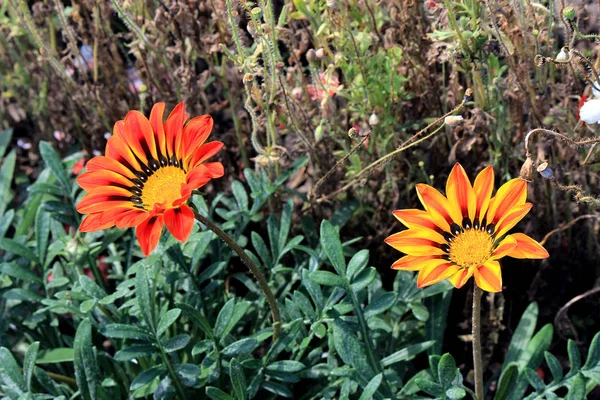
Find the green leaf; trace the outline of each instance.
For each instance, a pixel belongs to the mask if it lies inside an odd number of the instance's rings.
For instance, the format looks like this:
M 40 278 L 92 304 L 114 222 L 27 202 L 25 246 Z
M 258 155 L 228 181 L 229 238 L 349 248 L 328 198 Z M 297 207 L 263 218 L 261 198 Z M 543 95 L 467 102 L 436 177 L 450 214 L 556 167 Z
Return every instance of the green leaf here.
M 427 321 L 429 318 L 429 312 L 427 308 L 420 303 L 414 302 L 413 303 L 409 303 L 409 307 L 411 310 L 416 319 L 420 321 Z
M 39 147 L 40 153 L 45 163 L 59 182 L 63 189 L 69 192 L 70 186 L 69 179 L 64 167 L 60 158 L 49 143 L 41 140 Z
M 212 329 L 208 321 L 199 311 L 187 304 L 183 303 L 177 303 L 176 306 L 183 311 L 184 315 L 190 319 L 210 340 L 214 340 Z
M 262 383 L 262 387 L 280 397 L 284 397 L 291 398 L 293 395 L 291 391 L 285 386 L 281 384 L 271 381 L 263 381 Z
M 442 346 L 447 322 L 447 317 L 453 291 L 452 290 L 448 290 L 423 299 L 423 303 L 428 311 L 429 317 L 425 321 L 425 333 L 426 339 L 436 341 L 435 345 L 428 350 L 428 355 L 436 354 L 440 354 L 442 350 Z M 414 308 L 412 308 L 413 314 L 415 313 Z
M 92 279 L 86 275 L 79 275 L 79 283 L 83 290 L 90 296 L 95 299 L 100 300 L 107 296 L 106 292 L 99 286 L 95 283 L 93 279 Z
M 337 275 L 331 272 L 327 271 L 315 271 L 309 274 L 309 278 L 313 281 L 321 285 L 328 286 L 335 286 L 339 287 L 344 288 L 346 287 L 346 283 L 344 279 Z
M 15 215 L 14 210 L 10 209 L 12 210 L 7 211 L 0 219 L 0 239 L 3 238 L 10 227 Z
M 157 329 L 157 336 L 161 336 L 177 319 L 181 313 L 180 309 L 175 308 L 168 311 L 160 318 Z
M 47 252 L 50 229 L 50 221 L 51 221 L 49 213 L 40 208 L 37 212 L 35 222 L 37 255 L 42 264 L 45 264 L 46 252 Z
M 585 370 L 595 368 L 600 362 L 600 331 L 593 338 L 588 351 L 587 359 L 582 369 Z
M 136 299 L 140 310 L 147 325 L 153 330 L 155 330 L 154 309 L 154 302 L 151 301 L 150 294 L 150 288 L 149 284 L 150 282 L 145 265 L 141 264 L 136 274 L 136 283 L 135 287 Z
M 229 371 L 230 377 L 234 391 L 237 400 L 246 400 L 246 383 L 244 373 L 241 367 L 235 358 L 233 358 L 230 363 L 230 369 Z
M 22 257 L 34 262 L 38 262 L 37 256 L 27 247 L 17 241 L 13 239 L 7 238 L 2 238 L 0 241 L 0 249 L 2 249 L 17 256 Z
M 27 391 L 26 383 L 21 373 L 19 366 L 9 350 L 3 347 L 0 347 L 0 380 L 10 389 L 17 394 L 22 395 Z
M 457 370 L 456 363 L 453 357 L 448 353 L 447 353 L 442 356 L 438 365 L 438 374 L 439 382 L 443 388 L 445 390 L 450 387 L 452 383 L 455 379 L 457 375 Z
M 181 334 L 173 337 L 163 342 L 164 347 L 166 352 L 169 353 L 180 350 L 186 347 L 190 341 L 191 337 L 187 334 Z
M 541 392 L 544 390 L 544 386 L 545 386 L 543 381 L 535 371 L 529 368 L 525 368 L 524 370 L 524 374 L 526 378 L 530 384 L 537 392 Z
M 357 372 L 359 376 L 363 380 L 365 385 L 373 378 L 375 374 L 371 366 L 369 365 L 367 356 L 365 350 L 365 345 L 359 341 L 354 332 L 356 332 L 347 324 L 339 319 L 335 319 L 333 325 L 333 343 L 338 353 L 344 362 L 354 368 Z
M 267 230 L 269 238 L 269 242 L 272 255 L 273 259 L 273 264 L 275 261 L 278 257 L 281 250 L 278 240 L 279 234 L 279 227 L 277 218 L 272 214 L 267 217 Z
M 117 361 L 130 361 L 134 359 L 151 356 L 158 353 L 158 349 L 152 345 L 133 345 L 122 349 L 115 353 L 114 358 Z
M 513 391 L 516 387 L 519 376 L 519 370 L 517 362 L 512 362 L 508 365 L 504 364 L 504 369 L 501 375 L 498 383 L 498 387 L 495 395 L 494 400 L 508 400 L 514 398 L 512 395 Z
M 288 238 L 292 221 L 293 211 L 294 206 L 293 199 L 290 197 L 284 206 L 283 211 L 281 217 L 278 239 L 278 249 L 282 250 L 285 246 Z
M 49 364 L 65 362 L 73 362 L 74 358 L 74 352 L 72 348 L 53 348 L 55 349 L 45 350 L 41 351 L 36 361 L 36 364 Z
M 449 400 L 456 400 L 464 398 L 466 396 L 466 392 L 464 389 L 457 387 L 452 387 L 446 390 L 446 396 L 447 396 Z
M 153 381 L 153 380 L 166 370 L 162 364 L 158 366 L 156 366 L 146 370 L 137 376 L 131 383 L 130 387 L 130 391 L 132 392 L 147 385 Z
M 250 337 L 244 338 L 233 343 L 232 343 L 221 350 L 222 356 L 227 357 L 233 357 L 242 354 L 250 353 L 251 352 L 258 347 L 259 343 L 255 338 Z
M 304 364 L 298 361 L 288 360 L 283 360 L 281 361 L 273 362 L 266 367 L 266 371 L 273 372 L 294 373 L 299 372 L 306 368 Z
M 74 350 L 74 359 L 75 375 L 77 383 L 81 396 L 85 399 L 97 399 L 97 391 L 99 382 L 99 372 L 91 337 L 91 323 L 89 319 L 85 317 L 78 326 L 76 333 L 73 346 Z
M 249 210 L 249 202 L 248 195 L 242 183 L 236 180 L 232 182 L 231 188 L 235 199 L 240 210 L 245 211 Z
M 541 365 L 544 357 L 544 353 L 550 346 L 553 335 L 553 328 L 552 324 L 546 324 L 534 336 L 528 344 L 525 351 L 521 357 L 521 361 L 524 361 L 526 366 L 535 370 Z
M 434 382 L 424 379 L 415 379 L 415 383 L 419 389 L 433 396 L 437 397 L 441 397 L 444 392 L 442 386 Z
M 536 302 L 532 302 L 526 309 L 521 318 L 512 336 L 505 358 L 502 370 L 503 372 L 511 362 L 518 362 L 521 367 L 525 366 L 526 363 L 520 361 L 523 356 L 528 344 L 532 337 L 537 323 L 538 311 L 538 306 Z
M 367 306 L 364 311 L 364 317 L 367 319 L 380 314 L 391 308 L 396 302 L 397 298 L 397 294 L 392 292 L 386 292 L 375 298 L 371 300 Z
M 39 276 L 29 269 L 18 264 L 8 263 L 2 263 L 0 266 L 0 273 L 19 279 L 30 282 L 43 283 L 43 280 Z
M 108 324 L 100 329 L 100 333 L 109 338 L 126 339 L 151 340 L 152 335 L 150 333 L 143 329 L 135 326 L 123 324 Z
M 377 375 L 365 386 L 365 387 L 359 399 L 360 400 L 371 400 L 374 396 L 382 381 L 382 373 L 381 373 Z
M 24 301 L 37 302 L 43 299 L 43 297 L 37 293 L 32 291 L 20 288 L 13 288 L 3 293 L 2 297 L 9 300 L 19 300 Z
M 351 285 L 351 289 L 354 293 L 358 293 L 370 285 L 375 279 L 377 275 L 376 269 L 372 267 L 369 267 L 360 272 L 356 277 Z
M 220 332 L 214 336 L 218 336 L 222 341 L 231 331 L 240 320 L 246 315 L 251 303 L 247 301 L 241 301 L 234 305 L 231 316 L 228 320 L 225 326 L 222 330 L 217 331 L 217 324 L 215 327 L 215 333 Z M 219 318 L 216 322 L 218 323 Z
M 351 283 L 354 276 L 359 273 L 365 268 L 366 268 L 369 261 L 369 250 L 361 250 L 355 254 L 350 260 L 348 264 L 347 272 L 348 278 Z
M 14 174 L 15 167 L 16 163 L 16 153 L 13 149 L 4 159 L 2 166 L 0 168 L 0 215 L 3 215 L 8 205 L 12 199 L 13 195 L 11 189 L 11 184 Z
M 6 150 L 9 148 L 13 133 L 13 129 L 12 128 L 8 128 L 0 132 L 0 158 L 4 157 Z
M 206 388 L 206 394 L 210 399 L 215 400 L 235 400 L 235 399 L 219 389 L 215 387 L 210 386 Z
M 25 355 L 23 363 L 23 374 L 27 391 L 32 392 L 31 384 L 31 380 L 35 367 L 36 360 L 39 348 L 39 342 L 33 342 L 29 347 Z
M 585 400 L 586 389 L 585 388 L 585 381 L 582 374 L 578 373 L 575 378 L 571 380 L 569 387 L 569 391 L 565 399 L 566 400 Z
M 264 266 L 272 266 L 272 261 L 271 256 L 267 247 L 262 237 L 255 232 L 251 232 L 251 240 L 254 247 Z
M 581 367 L 581 356 L 576 343 L 573 340 L 569 339 L 567 349 L 572 371 L 578 371 Z
M 344 277 L 346 272 L 346 267 L 342 244 L 338 233 L 331 223 L 323 219 L 320 230 L 320 242 L 330 262 L 340 277 Z
M 224 333 L 231 319 L 232 319 L 235 306 L 235 299 L 233 298 L 228 301 L 225 304 L 221 309 L 218 315 L 216 320 L 214 329 L 215 335 L 218 339 L 222 339 L 225 335 Z
M 558 382 L 562 380 L 563 376 L 562 366 L 557 358 L 549 352 L 545 350 L 544 355 L 545 359 L 553 377 L 553 382 Z

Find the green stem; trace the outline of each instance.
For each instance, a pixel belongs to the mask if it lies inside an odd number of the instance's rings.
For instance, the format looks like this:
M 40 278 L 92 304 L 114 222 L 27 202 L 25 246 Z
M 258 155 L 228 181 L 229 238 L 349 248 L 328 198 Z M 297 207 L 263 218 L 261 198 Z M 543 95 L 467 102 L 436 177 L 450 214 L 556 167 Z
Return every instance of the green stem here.
M 236 242 L 236 241 L 211 221 L 199 213 L 195 213 L 195 216 L 198 221 L 206 226 L 212 231 L 232 249 L 240 257 L 242 261 L 250 270 L 256 279 L 264 294 L 271 309 L 273 321 L 273 342 L 276 341 L 280 334 L 281 326 L 281 322 L 279 310 L 277 306 L 276 300 L 264 276 L 256 265 Z
M 179 379 L 176 374 L 170 361 L 166 354 L 162 345 L 159 338 L 156 336 L 156 341 L 158 345 L 161 355 L 163 362 L 167 368 L 168 372 L 171 377 L 173 381 L 179 396 L 180 400 L 186 400 L 187 398 L 185 391 Z
M 484 400 L 483 379 L 483 370 L 481 350 L 481 334 L 480 330 L 481 318 L 481 299 L 483 292 L 475 283 L 474 286 L 473 299 L 472 322 L 473 350 L 474 376 L 476 396 L 478 400 Z

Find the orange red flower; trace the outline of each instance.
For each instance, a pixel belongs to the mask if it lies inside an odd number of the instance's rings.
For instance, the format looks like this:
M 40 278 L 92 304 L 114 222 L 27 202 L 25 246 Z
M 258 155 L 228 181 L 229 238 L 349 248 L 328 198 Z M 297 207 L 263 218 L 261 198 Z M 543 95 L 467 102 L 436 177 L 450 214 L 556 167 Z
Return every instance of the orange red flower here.
M 387 237 L 385 243 L 406 254 L 392 265 L 392 269 L 419 271 L 417 283 L 420 288 L 448 279 L 455 287 L 460 288 L 473 276 L 477 285 L 482 289 L 491 292 L 500 292 L 502 288 L 502 277 L 499 259 L 505 257 L 541 259 L 548 257 L 548 253 L 537 241 L 522 233 L 506 234 L 531 210 L 532 204 L 526 202 L 527 181 L 517 178 L 502 185 L 493 198 L 494 178 L 493 169 L 490 165 L 479 174 L 472 185 L 461 164 L 456 164 L 448 178 L 445 196 L 429 185 L 418 184 L 416 190 L 425 210 L 411 209 L 393 211 L 394 216 L 409 229 Z
M 139 111 L 130 111 L 124 119 L 115 124 L 113 134 L 107 141 L 105 155 L 92 158 L 86 165 L 87 171 L 77 178 L 78 184 L 88 192 L 76 207 L 79 212 L 87 215 L 78 229 L 82 232 L 102 230 L 115 226 L 120 229 L 136 227 L 136 235 L 144 254 L 148 255 L 157 246 L 164 224 L 176 239 L 183 242 L 190 236 L 194 221 L 194 212 L 186 203 L 191 196 L 192 191 L 203 186 L 212 179 L 222 177 L 225 170 L 220 162 L 205 162 L 223 148 L 223 143 L 216 141 L 205 143 L 213 127 L 213 119 L 206 114 L 189 120 L 182 103 L 178 104 L 163 124 L 164 103 L 156 103 L 152 109 L 149 120 Z

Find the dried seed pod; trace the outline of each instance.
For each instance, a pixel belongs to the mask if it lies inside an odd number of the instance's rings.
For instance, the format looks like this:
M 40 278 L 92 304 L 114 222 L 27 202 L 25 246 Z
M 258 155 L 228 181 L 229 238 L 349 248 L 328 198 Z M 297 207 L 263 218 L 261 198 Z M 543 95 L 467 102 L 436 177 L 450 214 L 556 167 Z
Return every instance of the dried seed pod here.
M 379 123 L 380 122 L 378 116 L 374 113 L 373 112 L 370 116 L 368 121 L 369 125 L 373 126 L 377 126 Z
M 555 179 L 552 169 L 546 161 L 538 166 L 537 171 L 542 177 L 546 179 L 553 180 Z
M 315 61 L 317 57 L 314 49 L 309 49 L 306 54 L 306 57 L 309 62 L 311 62 Z
M 353 127 L 351 128 L 350 128 L 348 132 L 348 136 L 353 139 L 359 136 L 359 130 Z
M 320 49 L 316 50 L 315 54 L 317 58 L 322 59 L 325 57 L 325 50 L 322 48 L 318 48 Z
M 525 181 L 529 182 L 533 181 L 534 168 L 534 163 L 530 156 L 527 156 L 526 160 L 523 164 L 520 170 L 520 178 L 525 180 Z
M 461 123 L 464 119 L 462 116 L 458 115 L 457 116 L 453 115 L 451 116 L 445 117 L 444 122 L 444 123 L 450 127 L 453 127 Z

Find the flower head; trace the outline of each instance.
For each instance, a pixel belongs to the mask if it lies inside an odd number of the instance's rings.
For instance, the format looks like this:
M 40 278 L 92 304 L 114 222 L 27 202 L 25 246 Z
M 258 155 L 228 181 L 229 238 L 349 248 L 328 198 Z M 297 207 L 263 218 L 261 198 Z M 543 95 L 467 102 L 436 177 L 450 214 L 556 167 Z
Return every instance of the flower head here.
M 149 120 L 139 111 L 130 111 L 124 119 L 115 124 L 112 136 L 108 138 L 105 155 L 92 158 L 86 165 L 87 171 L 77 178 L 78 184 L 88 192 L 78 204 L 76 209 L 83 214 L 87 214 L 79 229 L 83 232 L 102 230 L 115 226 L 120 229 L 137 227 L 136 235 L 144 254 L 148 255 L 157 245 L 164 224 L 176 239 L 186 241 L 193 229 L 194 213 L 186 203 L 191 196 L 192 191 L 203 186 L 213 178 L 218 178 L 224 175 L 223 165 L 218 162 L 205 163 L 223 147 L 223 143 L 217 141 L 205 143 L 213 127 L 213 119 L 206 114 L 186 121 L 189 117 L 185 112 L 183 103 L 178 104 L 163 124 L 164 103 L 156 103 L 152 109 Z
M 417 286 L 423 287 L 448 279 L 455 287 L 460 288 L 473 276 L 477 285 L 482 289 L 491 292 L 502 291 L 502 279 L 499 259 L 506 256 L 517 258 L 547 258 L 549 253 L 537 242 L 523 233 L 507 234 L 531 209 L 532 204 L 526 202 L 527 181 L 517 178 L 504 184 L 493 198 L 494 176 L 492 167 L 488 166 L 476 178 L 473 187 L 461 165 L 456 163 L 447 181 L 445 197 L 434 188 L 424 184 L 417 184 L 417 192 L 425 210 L 411 209 L 394 211 L 395 217 L 410 229 L 392 235 L 384 241 L 406 255 L 392 265 L 392 269 L 419 271 Z
M 579 106 L 579 119 L 589 124 L 592 124 L 600 122 L 600 82 L 595 82 L 592 86 L 592 92 L 595 98 L 593 99 L 586 99 L 583 104 Z M 582 100 L 584 97 L 582 95 Z

